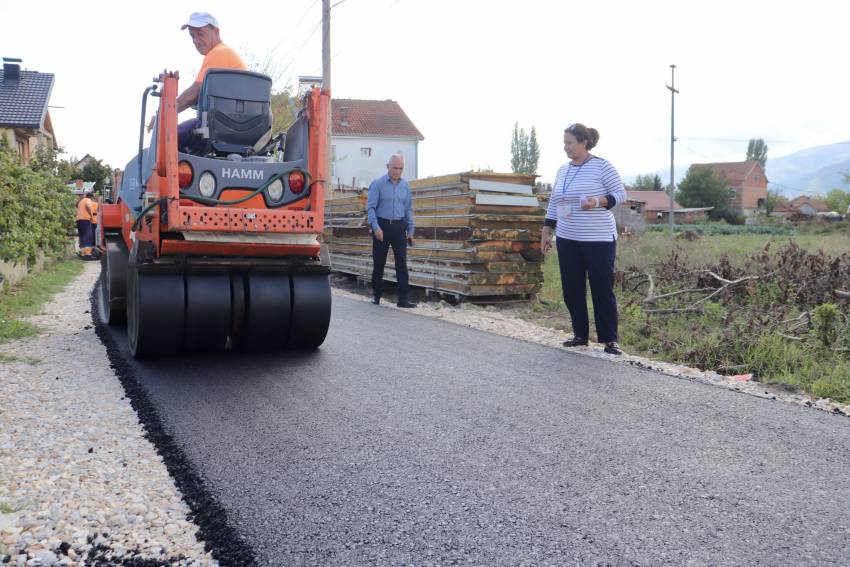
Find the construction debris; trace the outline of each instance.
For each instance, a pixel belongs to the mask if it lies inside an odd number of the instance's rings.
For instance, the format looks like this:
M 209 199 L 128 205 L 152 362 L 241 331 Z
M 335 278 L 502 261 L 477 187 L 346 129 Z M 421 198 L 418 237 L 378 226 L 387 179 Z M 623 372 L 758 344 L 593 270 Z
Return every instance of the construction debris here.
M 419 180 L 410 183 L 414 198 L 415 245 L 408 248 L 409 285 L 476 301 L 494 301 L 531 298 L 541 289 L 543 278 L 540 242 L 544 213 L 532 191 L 534 176 L 485 172 L 469 172 Z M 372 239 L 366 218 L 366 191 L 334 193 L 326 202 L 324 239 L 328 246 L 333 271 L 371 278 Z M 385 271 L 385 279 L 395 281 L 394 263 L 390 254 Z

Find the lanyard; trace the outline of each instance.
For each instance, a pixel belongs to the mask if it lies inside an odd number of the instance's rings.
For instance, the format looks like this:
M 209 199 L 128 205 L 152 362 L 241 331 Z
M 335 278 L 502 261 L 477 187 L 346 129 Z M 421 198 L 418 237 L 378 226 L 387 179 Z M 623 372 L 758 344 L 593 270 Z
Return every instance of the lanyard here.
M 576 178 L 584 164 L 588 163 L 593 157 L 589 155 L 587 159 L 577 166 L 576 170 L 571 179 L 567 180 L 568 175 L 574 164 L 570 164 L 567 171 L 564 176 L 564 182 L 562 186 L 562 194 L 565 195 L 569 184 L 575 181 Z

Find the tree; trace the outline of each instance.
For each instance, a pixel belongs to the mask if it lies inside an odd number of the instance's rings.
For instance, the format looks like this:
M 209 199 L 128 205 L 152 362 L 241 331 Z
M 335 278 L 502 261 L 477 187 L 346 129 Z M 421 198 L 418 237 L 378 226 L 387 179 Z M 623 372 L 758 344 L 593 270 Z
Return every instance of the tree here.
M 763 139 L 750 139 L 748 145 L 746 159 L 748 161 L 756 161 L 764 168 L 766 164 L 768 148 Z
M 511 146 L 511 168 L 514 173 L 518 173 L 532 175 L 536 175 L 539 158 L 539 147 L 537 141 L 535 128 L 532 126 L 530 137 L 524 129 L 518 127 L 518 123 L 515 123 L 512 135 Z
M 664 189 L 661 178 L 658 174 L 647 174 L 645 175 L 638 175 L 633 185 L 633 189 L 639 191 L 664 191 Z
M 295 121 L 298 110 L 296 106 L 296 99 L 292 97 L 290 89 L 288 87 L 281 91 L 271 95 L 271 109 L 273 118 L 272 127 L 273 134 L 286 131 Z
M 528 144 L 527 173 L 531 175 L 537 175 L 537 170 L 539 158 L 539 148 L 537 139 L 535 126 L 532 126 Z
M 102 193 L 105 184 L 112 174 L 112 168 L 102 163 L 102 160 L 92 158 L 82 169 L 80 177 L 85 181 L 95 182 L 94 191 L 100 193 Z
M 780 205 L 788 202 L 788 199 L 780 194 L 773 190 L 768 190 L 766 199 L 765 204 L 765 210 L 768 215 L 770 214 Z
M 512 135 L 511 144 L 511 164 L 512 172 L 517 173 L 519 172 L 522 166 L 520 151 L 520 136 L 518 124 L 519 123 L 515 122 Z
M 709 219 L 718 220 L 724 219 L 733 222 L 737 220 L 735 214 L 730 205 L 729 189 L 725 181 L 714 174 L 712 170 L 704 167 L 695 167 L 691 166 L 684 180 L 679 185 L 675 200 L 684 207 L 714 207 L 708 213 Z
M 850 205 L 850 192 L 847 192 L 841 189 L 836 188 L 829 191 L 824 199 L 824 202 L 829 210 L 837 212 L 841 214 L 846 214 Z

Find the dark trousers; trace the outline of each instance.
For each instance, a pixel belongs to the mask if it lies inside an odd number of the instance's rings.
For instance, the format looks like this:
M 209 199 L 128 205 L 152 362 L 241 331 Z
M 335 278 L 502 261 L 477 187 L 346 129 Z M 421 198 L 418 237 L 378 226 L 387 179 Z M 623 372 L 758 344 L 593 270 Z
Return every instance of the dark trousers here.
M 407 243 L 406 231 L 407 225 L 405 220 L 391 221 L 379 217 L 378 222 L 383 232 L 383 242 L 373 236 L 373 263 L 372 284 L 374 297 L 381 298 L 383 289 L 383 276 L 386 260 L 390 246 L 392 246 L 394 258 L 396 277 L 398 285 L 397 299 L 400 304 L 408 301 L 408 275 L 406 255 Z
M 182 152 L 188 147 L 190 150 L 194 151 L 197 144 L 193 130 L 200 126 L 200 120 L 197 118 L 192 118 L 178 124 L 178 150 Z
M 79 240 L 79 245 L 80 249 L 94 246 L 93 234 L 91 221 L 87 220 L 77 220 L 76 222 Z
M 616 241 L 604 242 L 586 242 L 557 238 L 556 242 L 564 300 L 571 317 L 574 335 L 581 338 L 589 338 L 589 322 L 586 298 L 586 280 L 589 276 L 596 328 L 599 342 L 606 343 L 618 340 L 618 319 L 617 304 L 613 289 L 614 279 L 614 265 L 616 253 Z

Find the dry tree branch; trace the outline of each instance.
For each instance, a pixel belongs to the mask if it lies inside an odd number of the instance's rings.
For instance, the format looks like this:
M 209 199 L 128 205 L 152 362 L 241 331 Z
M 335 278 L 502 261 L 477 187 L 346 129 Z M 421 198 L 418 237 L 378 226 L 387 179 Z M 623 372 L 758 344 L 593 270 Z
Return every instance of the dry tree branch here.
M 688 313 L 689 312 L 703 312 L 703 308 L 691 307 L 679 308 L 671 308 L 649 309 L 644 311 L 645 313 L 658 314 Z
M 646 303 L 654 303 L 661 299 L 663 299 L 689 293 L 703 293 L 715 290 L 717 288 L 691 288 L 663 294 L 651 297 L 647 297 L 644 301 Z
M 838 290 L 834 290 L 834 293 L 838 296 L 844 298 L 850 298 L 850 291 Z

